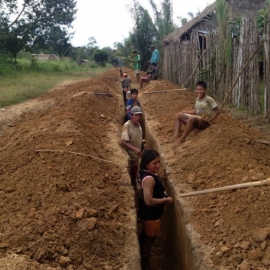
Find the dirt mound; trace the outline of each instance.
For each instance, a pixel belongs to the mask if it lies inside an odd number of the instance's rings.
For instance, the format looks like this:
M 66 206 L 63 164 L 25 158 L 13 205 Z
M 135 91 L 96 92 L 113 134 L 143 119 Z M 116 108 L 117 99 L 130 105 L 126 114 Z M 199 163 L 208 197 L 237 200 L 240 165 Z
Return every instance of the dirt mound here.
M 21 119 L 2 131 L 0 146 L 0 192 L 1 196 L 0 227 L 0 247 L 1 257 L 11 254 L 22 254 L 38 262 L 57 267 L 72 269 L 123 269 L 128 266 L 127 257 L 127 239 L 137 231 L 134 225 L 135 221 L 133 196 L 126 171 L 127 163 L 126 154 L 120 150 L 117 141 L 123 120 L 123 106 L 115 92 L 119 90 L 119 83 L 115 71 L 111 70 L 101 77 L 86 81 L 47 93 L 38 99 L 37 106 L 39 102 L 51 104 L 44 110 L 34 110 L 30 113 L 22 114 Z M 114 97 L 94 95 L 93 92 L 102 92 L 113 94 Z M 11 108 L 6 108 L 4 113 L 8 114 Z M 31 269 L 41 269 L 34 264 Z M 15 267 L 7 269 L 19 269 Z
M 146 119 L 160 142 L 171 174 L 174 180 L 171 184 L 182 193 L 194 190 L 199 190 L 255 181 L 263 180 L 270 177 L 270 146 L 259 142 L 257 140 L 270 141 L 269 137 L 255 129 L 231 116 L 228 111 L 223 111 L 214 122 L 211 127 L 203 131 L 195 131 L 189 136 L 184 144 L 176 148 L 171 144 L 165 143 L 172 137 L 174 124 L 174 116 L 176 112 L 193 107 L 195 100 L 195 93 L 190 91 L 144 94 L 143 103 Z M 193 210 L 189 216 L 189 221 L 199 235 L 201 243 L 212 248 L 210 258 L 217 268 L 222 266 L 226 269 L 233 269 L 241 265 L 242 269 L 269 269 L 270 265 L 269 257 L 270 253 L 270 230 L 268 226 L 270 221 L 269 210 L 270 204 L 268 199 L 269 193 L 269 187 L 261 187 L 237 190 L 182 199 L 190 204 Z M 143 90 L 145 93 L 162 89 L 176 89 L 176 85 L 166 84 L 163 88 L 161 81 L 147 85 Z
M 15 110 L 11 107 L 1 112 L 0 122 L 2 127 L 0 145 L 0 269 L 44 269 L 62 269 L 135 269 L 140 265 L 130 267 L 127 255 L 132 253 L 132 248 L 137 245 L 136 239 L 131 237 L 136 231 L 136 222 L 133 195 L 126 171 L 127 155 L 118 147 L 124 111 L 119 81 L 119 70 L 111 69 L 100 77 L 69 85 L 47 93 Z M 184 192 L 266 179 L 270 176 L 270 146 L 256 141 L 261 140 L 270 141 L 269 137 L 232 117 L 228 111 L 223 111 L 210 128 L 200 132 L 195 131 L 189 136 L 184 144 L 176 148 L 166 142 L 172 137 L 175 112 L 193 107 L 195 98 L 194 91 L 184 91 L 144 94 L 149 92 L 180 88 L 169 82 L 161 80 L 148 83 L 139 92 L 139 98 L 143 105 L 146 122 L 158 139 L 170 174 L 174 180 L 171 184 L 177 190 Z M 250 269 L 269 269 L 270 263 L 269 194 L 269 187 L 258 187 L 182 199 L 189 204 L 192 210 L 187 217 L 198 234 L 200 243 L 210 247 L 209 259 L 219 269 Z M 19 118 L 17 122 L 11 117 L 5 118 L 14 111 Z M 110 94 L 114 97 L 93 94 L 95 92 Z M 134 82 L 133 87 L 140 88 Z

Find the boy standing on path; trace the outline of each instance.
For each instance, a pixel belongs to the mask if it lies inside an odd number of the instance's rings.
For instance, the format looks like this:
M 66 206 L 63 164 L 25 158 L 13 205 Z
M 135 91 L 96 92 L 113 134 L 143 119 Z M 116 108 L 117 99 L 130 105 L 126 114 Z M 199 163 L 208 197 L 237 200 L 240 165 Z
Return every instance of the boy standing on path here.
M 188 111 L 177 113 L 175 117 L 175 129 L 174 134 L 172 138 L 169 142 L 176 140 L 174 145 L 176 146 L 180 145 L 185 142 L 186 137 L 196 128 L 202 130 L 206 129 L 210 126 L 210 122 L 216 118 L 220 112 L 218 107 L 214 99 L 206 95 L 207 86 L 204 81 L 197 82 L 195 91 L 197 96 L 195 104 L 195 109 Z M 186 126 L 182 134 L 179 139 L 179 132 L 183 123 Z
M 136 182 L 138 167 L 139 159 L 141 156 L 142 152 L 141 148 L 142 142 L 142 129 L 140 125 L 140 120 L 142 115 L 142 111 L 140 107 L 136 106 L 134 106 L 131 110 L 131 120 L 127 121 L 124 125 L 122 131 L 121 140 L 121 144 L 123 145 L 127 152 L 130 158 L 130 169 L 131 183 L 134 187 L 136 186 Z
M 137 80 L 138 84 L 139 82 L 139 78 L 141 67 L 141 60 L 140 56 L 137 52 L 136 50 L 133 51 L 134 61 L 133 59 L 134 65 L 134 75 L 136 76 Z

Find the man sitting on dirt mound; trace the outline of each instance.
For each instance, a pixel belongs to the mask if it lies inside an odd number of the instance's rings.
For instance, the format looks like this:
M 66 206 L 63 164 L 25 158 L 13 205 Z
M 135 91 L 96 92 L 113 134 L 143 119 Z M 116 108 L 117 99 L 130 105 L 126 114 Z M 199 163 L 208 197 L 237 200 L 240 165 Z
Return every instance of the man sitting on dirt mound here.
M 176 141 L 173 145 L 177 146 L 183 143 L 188 135 L 196 128 L 202 130 L 206 129 L 210 126 L 210 122 L 216 118 L 220 112 L 218 107 L 214 99 L 206 95 L 207 86 L 204 81 L 197 82 L 195 91 L 197 96 L 195 104 L 195 109 L 193 110 L 177 113 L 175 117 L 175 129 L 174 134 L 172 138 L 169 142 Z M 179 133 L 183 122 L 186 126 L 182 134 L 179 139 Z
M 122 131 L 121 139 L 121 143 L 125 148 L 130 157 L 130 169 L 131 183 L 135 188 L 136 184 L 136 182 L 139 160 L 140 156 L 141 158 L 142 150 L 141 148 L 142 144 L 142 129 L 140 125 L 140 119 L 142 115 L 142 111 L 140 107 L 136 106 L 134 106 L 131 110 L 131 120 L 127 121 L 124 125 Z
M 142 87 L 144 82 L 149 82 L 153 80 L 157 80 L 159 75 L 159 74 L 156 63 L 151 63 L 151 71 L 147 72 L 147 76 L 141 78 L 140 87 L 141 89 Z

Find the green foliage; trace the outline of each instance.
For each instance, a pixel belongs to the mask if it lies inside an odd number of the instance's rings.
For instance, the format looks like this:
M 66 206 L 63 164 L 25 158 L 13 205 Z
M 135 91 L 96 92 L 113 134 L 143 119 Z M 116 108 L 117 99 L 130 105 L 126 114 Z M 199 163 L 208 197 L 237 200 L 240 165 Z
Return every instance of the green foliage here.
M 106 63 L 108 60 L 108 52 L 107 54 L 106 50 L 100 49 L 98 49 L 94 51 L 94 59 L 97 64 L 102 67 L 105 67 Z
M 160 57 L 162 60 L 162 53 L 161 42 L 164 36 L 165 36 L 174 31 L 176 28 L 175 24 L 173 22 L 173 12 L 171 0 L 163 0 L 161 3 L 161 10 L 158 10 L 154 0 L 149 0 L 150 3 L 153 9 L 155 16 L 156 34 L 155 40 L 156 40 L 155 44 L 160 53 Z
M 94 51 L 98 49 L 97 45 L 96 47 L 97 42 L 94 36 L 90 37 L 88 40 L 88 45 L 87 43 L 85 51 L 86 55 L 86 59 L 90 60 L 94 59 L 93 58 Z
M 180 16 L 181 17 L 177 17 L 180 21 L 180 25 L 183 26 L 188 22 L 188 19 L 186 18 L 184 18 Z
M 113 64 L 116 66 L 124 66 L 131 67 L 131 64 L 130 59 L 133 48 L 132 38 L 130 37 L 125 39 L 123 40 L 125 41 L 115 43 L 114 45 L 116 48 L 113 59 L 114 60 Z
M 257 20 L 257 25 L 259 29 L 263 30 L 268 22 L 268 16 L 269 12 L 268 9 L 270 5 L 270 0 L 266 0 L 266 6 L 265 8 L 258 11 Z
M 206 81 L 207 81 L 208 77 L 208 70 L 206 69 L 200 69 L 199 74 L 199 80 Z
M 153 43 L 156 37 L 157 30 L 147 10 L 142 7 L 136 0 L 133 1 L 133 6 L 130 10 L 131 15 L 132 15 L 134 21 L 134 25 L 133 30 L 130 34 L 130 39 L 133 46 L 137 50 L 141 52 L 142 66 L 142 67 L 145 71 L 148 67 L 148 62 L 150 58 L 151 55 L 149 49 L 148 51 L 149 46 Z
M 230 66 L 232 59 L 232 30 L 231 23 L 232 25 L 231 13 L 228 5 L 226 0 L 216 0 L 216 12 L 210 14 L 206 20 L 209 23 L 213 25 L 216 30 L 215 34 L 216 38 L 217 47 L 217 56 L 219 60 L 220 68 L 221 70 L 225 70 L 226 66 Z M 234 25 L 235 27 L 237 24 L 237 20 Z M 239 22 L 239 28 L 240 26 L 240 20 Z
M 18 59 L 18 63 L 16 64 L 8 58 L 0 57 L 0 78 L 1 82 L 0 89 L 0 107 L 2 107 L 18 103 L 37 96 L 49 90 L 57 84 L 68 80 L 68 81 L 88 78 L 97 76 L 104 71 L 104 68 L 98 68 L 95 63 L 90 63 L 90 66 L 79 66 L 76 62 L 68 60 L 54 61 L 49 62 L 47 61 L 40 61 L 36 60 L 31 62 L 29 59 L 22 58 Z
M 76 10 L 76 0 L 49 0 L 25 0 L 22 6 L 18 5 L 16 0 L 2 0 L 0 3 L 0 49 L 9 52 L 14 59 L 18 52 L 23 48 L 37 52 L 41 50 L 52 53 L 56 53 L 62 56 L 66 56 L 70 48 L 69 40 L 72 34 L 69 34 L 68 29 L 75 18 Z

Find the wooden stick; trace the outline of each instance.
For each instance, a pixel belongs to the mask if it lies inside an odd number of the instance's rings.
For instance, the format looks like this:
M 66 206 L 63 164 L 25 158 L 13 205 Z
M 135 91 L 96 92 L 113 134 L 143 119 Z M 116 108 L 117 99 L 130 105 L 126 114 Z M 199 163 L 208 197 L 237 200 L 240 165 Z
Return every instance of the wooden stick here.
M 206 190 L 196 191 L 182 194 L 178 197 L 187 197 L 199 195 L 212 193 L 229 190 L 240 189 L 240 188 L 253 187 L 261 186 L 270 185 L 270 178 L 266 178 L 268 179 L 264 180 L 253 182 L 246 183 L 233 185 L 223 187 L 208 189 Z
M 205 50 L 200 57 L 195 68 L 194 69 L 190 77 L 183 83 L 182 88 L 184 88 L 188 85 L 195 73 L 200 63 L 200 62 L 202 59 L 207 50 Z
M 82 91 L 84 92 L 80 92 L 72 96 L 75 97 L 80 96 L 86 94 L 101 95 L 111 97 L 113 97 L 113 95 L 109 93 L 97 92 L 90 92 Z
M 248 65 L 251 60 L 254 56 L 256 52 L 257 52 L 264 41 L 264 39 L 262 39 L 254 51 L 249 58 L 245 64 L 241 69 L 239 72 L 239 73 L 232 85 L 225 98 L 220 107 L 220 112 L 221 110 L 225 104 L 225 103 L 227 100 L 232 91 L 239 79 L 245 69 Z
M 180 88 L 182 89 L 178 89 L 166 90 L 162 90 L 149 92 L 145 92 L 142 94 L 149 94 L 160 93 L 171 92 L 182 91 L 186 91 L 189 89 L 185 88 Z
M 66 153 L 78 155 L 83 156 L 90 157 L 94 159 L 98 159 L 97 160 L 109 163 L 112 163 L 118 166 L 120 166 L 120 165 L 114 162 L 107 160 L 99 158 L 94 156 L 81 153 L 68 151 L 64 150 L 56 150 L 45 149 L 41 150 L 36 150 L 36 152 L 55 152 Z
M 270 145 L 270 142 L 261 140 L 256 140 L 254 141 L 259 142 L 265 144 Z

